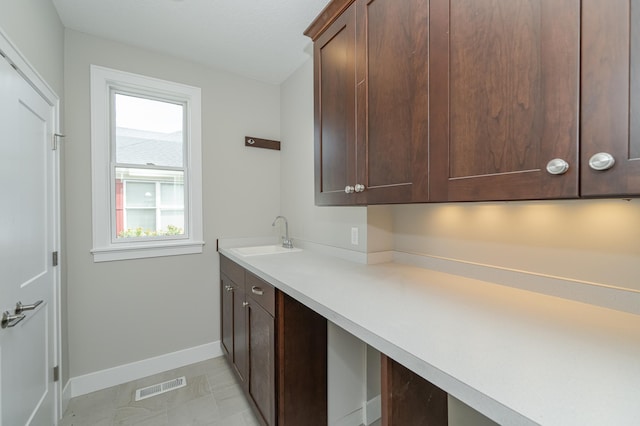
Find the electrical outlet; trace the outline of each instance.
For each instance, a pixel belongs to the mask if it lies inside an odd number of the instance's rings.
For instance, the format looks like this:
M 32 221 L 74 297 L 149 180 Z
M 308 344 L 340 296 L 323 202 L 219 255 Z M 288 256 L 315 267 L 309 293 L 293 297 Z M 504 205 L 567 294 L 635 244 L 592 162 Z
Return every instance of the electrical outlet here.
M 352 227 L 351 230 L 351 244 L 354 245 L 358 245 L 359 243 L 358 228 L 356 227 Z

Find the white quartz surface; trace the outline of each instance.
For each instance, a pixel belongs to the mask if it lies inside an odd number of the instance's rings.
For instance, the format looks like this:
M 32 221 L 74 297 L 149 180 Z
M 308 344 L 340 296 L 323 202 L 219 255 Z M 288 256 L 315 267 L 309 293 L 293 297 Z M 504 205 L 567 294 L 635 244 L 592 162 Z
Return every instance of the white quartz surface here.
M 511 425 L 640 425 L 640 316 L 458 276 L 394 263 L 364 265 L 304 250 L 300 252 L 250 257 L 239 256 L 223 248 L 222 253 L 359 338 L 412 370 L 500 424 Z

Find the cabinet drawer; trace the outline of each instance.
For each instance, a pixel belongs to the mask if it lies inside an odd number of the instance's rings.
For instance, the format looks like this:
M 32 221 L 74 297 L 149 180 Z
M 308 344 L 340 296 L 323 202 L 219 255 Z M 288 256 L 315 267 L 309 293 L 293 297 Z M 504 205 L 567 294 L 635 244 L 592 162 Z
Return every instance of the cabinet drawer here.
M 243 286 L 244 282 L 244 276 L 245 270 L 240 266 L 234 262 L 225 257 L 226 256 L 220 255 L 220 269 L 221 273 L 226 275 L 229 279 L 239 286 Z
M 251 273 L 247 271 L 246 276 L 246 292 L 249 297 L 260 305 L 275 318 L 275 288 L 270 284 Z

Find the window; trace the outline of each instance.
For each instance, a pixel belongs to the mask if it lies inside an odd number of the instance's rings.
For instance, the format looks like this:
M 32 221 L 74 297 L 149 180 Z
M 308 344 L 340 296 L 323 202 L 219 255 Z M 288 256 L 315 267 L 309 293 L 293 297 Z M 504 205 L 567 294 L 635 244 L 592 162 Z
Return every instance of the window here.
M 194 253 L 202 252 L 202 210 L 200 103 L 200 89 L 188 86 L 96 66 L 91 66 L 91 91 L 93 218 L 93 252 L 95 262 Z

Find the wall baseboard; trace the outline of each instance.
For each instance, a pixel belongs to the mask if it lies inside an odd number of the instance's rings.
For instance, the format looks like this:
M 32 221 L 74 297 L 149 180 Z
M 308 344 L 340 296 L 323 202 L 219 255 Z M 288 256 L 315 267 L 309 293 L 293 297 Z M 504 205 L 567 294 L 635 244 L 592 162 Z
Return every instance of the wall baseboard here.
M 367 264 L 377 264 L 381 263 L 392 262 L 394 258 L 394 251 L 383 251 L 379 252 L 371 252 L 367 253 Z
M 76 377 L 70 379 L 63 393 L 63 400 L 67 395 L 71 398 L 125 383 L 155 374 L 221 356 L 223 354 L 220 345 L 220 340 L 202 345 L 127 364 L 122 365 Z
M 378 395 L 365 403 L 365 410 L 364 412 L 365 416 L 363 420 L 365 425 L 370 425 L 377 420 L 381 418 L 381 395 Z
M 337 420 L 332 426 L 358 426 L 362 425 L 363 419 L 363 410 L 364 409 L 360 408 L 352 412 Z
M 356 410 L 339 419 L 331 426 L 352 426 L 369 425 L 381 418 L 381 395 L 377 395 L 377 396 L 368 401 L 363 404 L 363 407 Z
M 71 385 L 72 381 L 70 379 L 64 387 L 62 391 L 61 411 L 60 415 L 61 419 L 68 407 L 70 399 L 71 399 L 71 391 L 72 387 Z

